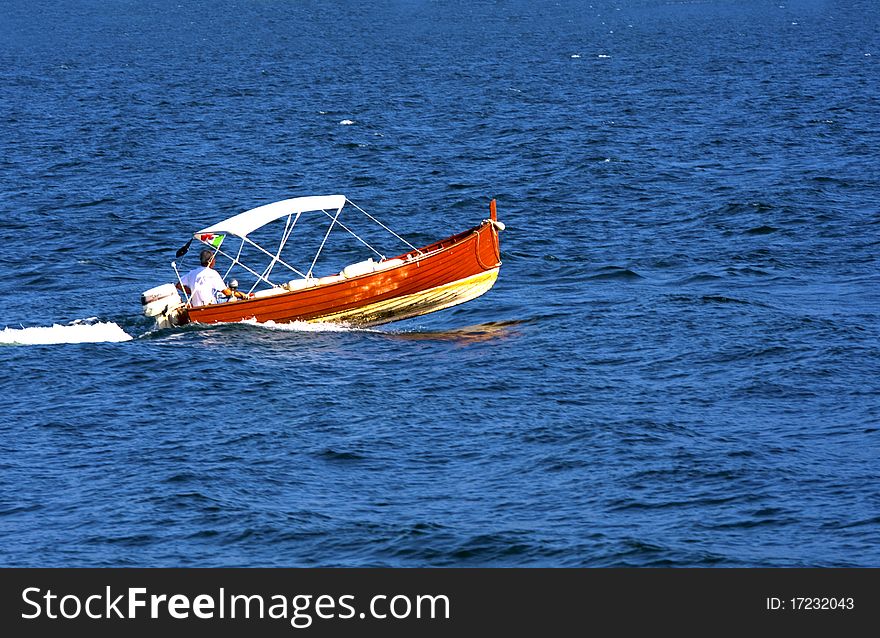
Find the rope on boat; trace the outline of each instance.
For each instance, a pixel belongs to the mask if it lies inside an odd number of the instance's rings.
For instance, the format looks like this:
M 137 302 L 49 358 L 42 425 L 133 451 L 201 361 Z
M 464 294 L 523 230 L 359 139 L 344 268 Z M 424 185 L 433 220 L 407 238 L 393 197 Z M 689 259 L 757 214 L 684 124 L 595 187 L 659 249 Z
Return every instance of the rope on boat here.
M 346 198 L 346 202 L 349 203 L 371 220 L 393 235 L 412 249 L 423 255 L 422 251 L 395 232 L 380 221 L 362 209 L 357 204 Z
M 360 237 L 353 231 L 346 226 L 340 221 L 335 222 L 364 245 L 375 253 L 383 260 L 386 259 L 384 255 Z M 333 216 L 325 210 L 320 211 L 327 216 L 332 218 Z
M 478 263 L 484 270 L 489 270 L 496 267 L 500 264 L 500 254 L 496 252 L 498 262 L 493 266 L 489 266 L 485 264 L 481 258 L 480 253 L 480 245 L 481 237 L 480 230 L 475 230 L 473 234 L 476 234 L 475 251 L 475 256 Z
M 476 235 L 475 246 L 475 256 L 477 261 L 481 268 L 485 270 L 490 270 L 492 267 L 485 265 L 480 256 L 480 234 L 479 230 L 475 230 L 474 233 Z

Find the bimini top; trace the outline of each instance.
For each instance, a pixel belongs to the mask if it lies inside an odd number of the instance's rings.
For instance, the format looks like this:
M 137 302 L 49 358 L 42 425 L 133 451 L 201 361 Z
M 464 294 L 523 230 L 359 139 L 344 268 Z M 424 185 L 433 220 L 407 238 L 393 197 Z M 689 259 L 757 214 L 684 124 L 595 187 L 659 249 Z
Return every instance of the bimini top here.
M 294 198 L 272 203 L 249 210 L 207 227 L 194 233 L 194 238 L 199 239 L 201 235 L 222 234 L 231 234 L 244 238 L 251 232 L 270 222 L 288 215 L 316 211 L 339 211 L 344 205 L 347 198 L 343 195 L 330 195 L 328 196 L 314 196 Z

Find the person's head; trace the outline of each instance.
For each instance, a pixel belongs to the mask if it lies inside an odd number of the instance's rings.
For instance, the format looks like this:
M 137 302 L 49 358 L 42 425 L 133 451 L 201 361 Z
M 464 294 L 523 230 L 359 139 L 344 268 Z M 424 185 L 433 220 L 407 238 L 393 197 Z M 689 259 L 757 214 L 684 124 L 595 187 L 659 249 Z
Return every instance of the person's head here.
M 200 262 L 202 266 L 211 266 L 214 260 L 214 251 L 207 249 L 203 249 L 200 253 Z

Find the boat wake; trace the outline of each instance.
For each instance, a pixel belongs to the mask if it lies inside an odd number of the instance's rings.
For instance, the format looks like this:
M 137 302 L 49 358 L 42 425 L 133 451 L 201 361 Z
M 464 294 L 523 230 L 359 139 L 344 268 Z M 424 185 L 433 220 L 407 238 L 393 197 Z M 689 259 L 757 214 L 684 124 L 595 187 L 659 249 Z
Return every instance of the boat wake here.
M 313 323 L 302 321 L 295 321 L 288 323 L 277 323 L 271 320 L 264 322 L 259 322 L 254 319 L 247 319 L 238 323 L 248 325 L 276 331 L 307 332 L 340 332 L 363 331 L 368 329 L 351 326 L 341 323 L 322 322 L 318 323 Z
M 66 325 L 55 324 L 47 327 L 6 328 L 0 332 L 0 345 L 39 345 L 85 343 L 122 342 L 131 340 L 133 337 L 125 332 L 120 326 L 112 322 L 98 322 L 96 317 L 84 320 L 77 320 Z

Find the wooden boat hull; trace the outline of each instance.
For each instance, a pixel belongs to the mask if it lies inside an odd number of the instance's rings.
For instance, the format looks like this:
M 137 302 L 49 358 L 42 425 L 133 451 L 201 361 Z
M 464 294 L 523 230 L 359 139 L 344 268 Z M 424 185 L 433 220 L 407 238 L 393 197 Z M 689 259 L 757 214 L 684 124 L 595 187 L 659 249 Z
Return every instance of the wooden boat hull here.
M 479 226 L 398 257 L 404 263 L 385 269 L 312 287 L 238 301 L 185 309 L 179 313 L 176 323 L 183 324 L 193 322 L 205 323 L 234 322 L 254 319 L 260 322 L 286 323 L 295 321 L 318 322 L 338 322 L 356 326 L 371 326 L 422 315 L 466 302 L 487 292 L 496 281 L 501 264 L 498 232 L 503 226 L 493 220 L 486 220 Z

